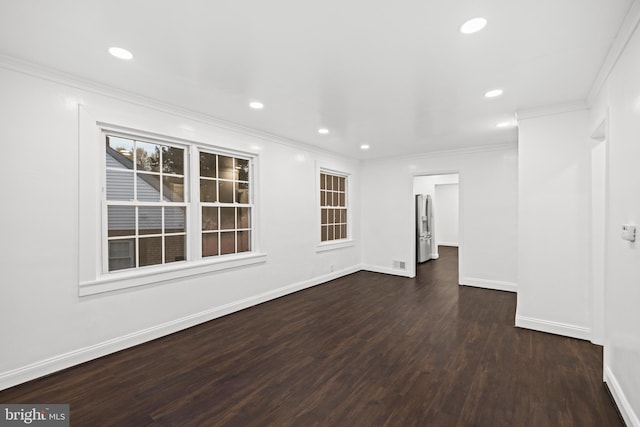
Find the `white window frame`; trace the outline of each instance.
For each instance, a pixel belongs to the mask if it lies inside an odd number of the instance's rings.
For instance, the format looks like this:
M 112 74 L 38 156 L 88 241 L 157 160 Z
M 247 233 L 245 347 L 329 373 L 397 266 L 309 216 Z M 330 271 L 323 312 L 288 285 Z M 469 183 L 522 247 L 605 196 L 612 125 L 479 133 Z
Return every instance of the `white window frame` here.
M 246 152 L 120 126 L 95 120 L 83 106 L 79 106 L 78 161 L 79 202 L 78 211 L 78 259 L 79 263 L 78 280 L 78 296 L 87 296 L 107 292 L 179 280 L 183 278 L 266 262 L 266 254 L 260 251 L 257 193 L 259 177 L 259 156 L 255 153 Z M 105 133 L 118 134 L 145 140 L 186 147 L 185 173 L 189 179 L 188 192 L 184 198 L 188 201 L 186 224 L 186 261 L 108 272 L 103 263 L 108 262 L 108 249 L 106 243 L 106 194 Z M 250 159 L 250 190 L 253 206 L 251 210 L 251 251 L 225 255 L 202 258 L 201 248 L 199 187 L 199 149 L 218 154 Z
M 324 252 L 354 246 L 355 242 L 353 238 L 353 231 L 352 226 L 353 222 L 352 195 L 351 186 L 352 174 L 347 172 L 317 164 L 316 171 L 316 178 L 315 185 L 317 218 L 316 225 L 317 239 L 318 243 L 316 247 L 316 252 Z M 338 240 L 334 240 L 322 241 L 321 233 L 322 221 L 321 214 L 322 210 L 321 199 L 321 181 L 320 183 L 321 174 L 328 174 L 345 178 L 345 202 L 347 213 L 347 238 L 343 238 Z

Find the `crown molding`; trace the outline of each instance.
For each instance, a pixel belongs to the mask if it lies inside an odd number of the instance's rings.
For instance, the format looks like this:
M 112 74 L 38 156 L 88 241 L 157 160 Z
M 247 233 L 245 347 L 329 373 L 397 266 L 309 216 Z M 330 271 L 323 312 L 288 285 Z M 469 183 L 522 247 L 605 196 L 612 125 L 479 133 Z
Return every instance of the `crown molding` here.
M 606 82 L 609 76 L 615 67 L 619 59 L 625 50 L 627 45 L 640 24 L 640 0 L 634 0 L 628 11 L 620 28 L 610 47 L 606 57 L 596 77 L 587 97 L 587 103 L 589 106 L 593 105 L 597 97 L 600 93 Z
M 361 159 L 325 149 L 300 141 L 290 139 L 264 131 L 215 117 L 207 114 L 168 103 L 103 84 L 52 68 L 6 55 L 0 54 L 0 68 L 34 77 L 76 89 L 161 112 L 191 120 L 204 124 L 243 134 L 296 149 L 301 149 L 318 154 L 337 156 L 350 160 L 361 161 Z
M 546 116 L 554 115 L 572 112 L 576 111 L 587 110 L 588 108 L 586 101 L 576 101 L 574 102 L 558 104 L 536 108 L 527 109 L 518 111 L 516 115 L 518 122 L 525 120 Z

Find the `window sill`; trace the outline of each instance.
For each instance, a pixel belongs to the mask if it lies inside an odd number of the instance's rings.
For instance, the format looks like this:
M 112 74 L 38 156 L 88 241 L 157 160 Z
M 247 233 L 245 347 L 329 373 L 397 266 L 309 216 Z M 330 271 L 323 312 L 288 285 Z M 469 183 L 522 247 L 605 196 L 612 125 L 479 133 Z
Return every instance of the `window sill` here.
M 118 272 L 106 274 L 94 281 L 79 283 L 79 296 L 86 296 L 163 282 L 218 271 L 266 262 L 266 253 L 252 253 L 242 255 L 237 255 L 210 260 L 210 259 L 193 262 L 184 262 L 132 271 Z
M 355 246 L 355 241 L 352 239 L 347 239 L 343 240 L 329 242 L 325 242 L 318 244 L 316 248 L 316 252 L 322 252 L 340 249 Z

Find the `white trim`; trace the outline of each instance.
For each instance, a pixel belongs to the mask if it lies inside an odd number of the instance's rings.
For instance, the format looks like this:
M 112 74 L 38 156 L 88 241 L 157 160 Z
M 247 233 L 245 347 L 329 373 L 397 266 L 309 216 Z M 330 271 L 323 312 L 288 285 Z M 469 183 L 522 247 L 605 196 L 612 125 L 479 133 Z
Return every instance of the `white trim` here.
M 491 144 L 479 146 L 456 149 L 434 151 L 421 153 L 395 156 L 389 156 L 382 158 L 376 158 L 368 159 L 368 161 L 385 161 L 390 159 L 403 160 L 413 160 L 443 156 L 469 154 L 518 149 L 517 148 L 517 141 L 499 144 Z M 455 174 L 459 174 L 459 171 L 453 172 L 426 172 L 422 173 L 414 171 L 410 172 L 415 176 L 434 175 Z
M 609 387 L 610 392 L 624 421 L 628 427 L 640 427 L 640 419 L 633 408 L 612 371 L 610 366 L 605 365 L 604 372 L 604 382 L 606 382 Z
M 538 108 L 534 108 L 517 111 L 516 116 L 518 121 L 547 116 L 568 113 L 576 111 L 587 110 L 588 106 L 585 101 L 575 101 L 577 102 L 572 102 L 546 106 Z
M 372 265 L 362 265 L 362 270 L 372 272 L 392 275 L 397 276 L 410 278 L 414 278 L 415 274 L 412 275 L 408 270 L 401 270 L 385 267 L 376 266 Z
M 430 259 L 434 260 L 439 258 L 439 253 L 432 253 L 430 257 Z
M 518 288 L 517 284 L 509 282 L 500 281 L 494 280 L 481 279 L 466 277 L 462 277 L 458 280 L 460 285 L 482 288 L 496 290 L 512 292 L 517 292 Z
M 91 360 L 159 338 L 246 308 L 339 278 L 360 271 L 360 266 L 356 265 L 351 267 L 273 290 L 171 321 L 93 345 L 68 352 L 15 369 L 0 373 L 0 390 L 5 389 Z
M 532 318 L 516 315 L 515 322 L 516 327 L 524 328 L 543 332 L 585 340 L 589 341 L 591 338 L 591 328 L 557 322 L 541 319 Z
M 164 264 L 158 266 L 138 268 L 134 270 L 120 272 L 107 273 L 92 281 L 83 282 L 79 284 L 79 297 L 87 296 L 112 291 L 182 279 L 187 277 L 266 262 L 266 253 L 245 253 L 218 257 L 211 259 Z
M 628 43 L 640 24 L 640 1 L 635 0 L 630 7 L 618 32 L 594 81 L 587 97 L 587 102 L 589 106 L 593 105 L 602 88 L 625 50 Z
M 329 241 L 323 242 L 317 245 L 316 252 L 323 252 L 340 249 L 354 246 L 356 242 L 352 239 L 345 239 L 347 240 Z
M 437 245 L 439 246 L 443 246 L 458 247 L 459 245 L 459 243 L 457 242 L 438 242 Z

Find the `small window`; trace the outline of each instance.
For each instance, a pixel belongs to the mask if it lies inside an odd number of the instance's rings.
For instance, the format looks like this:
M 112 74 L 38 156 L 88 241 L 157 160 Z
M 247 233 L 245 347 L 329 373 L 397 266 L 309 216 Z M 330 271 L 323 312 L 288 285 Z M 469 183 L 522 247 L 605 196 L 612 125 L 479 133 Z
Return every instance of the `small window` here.
M 348 239 L 348 200 L 347 195 L 348 181 L 346 176 L 332 173 L 320 172 L 320 186 L 321 240 L 322 242 Z

